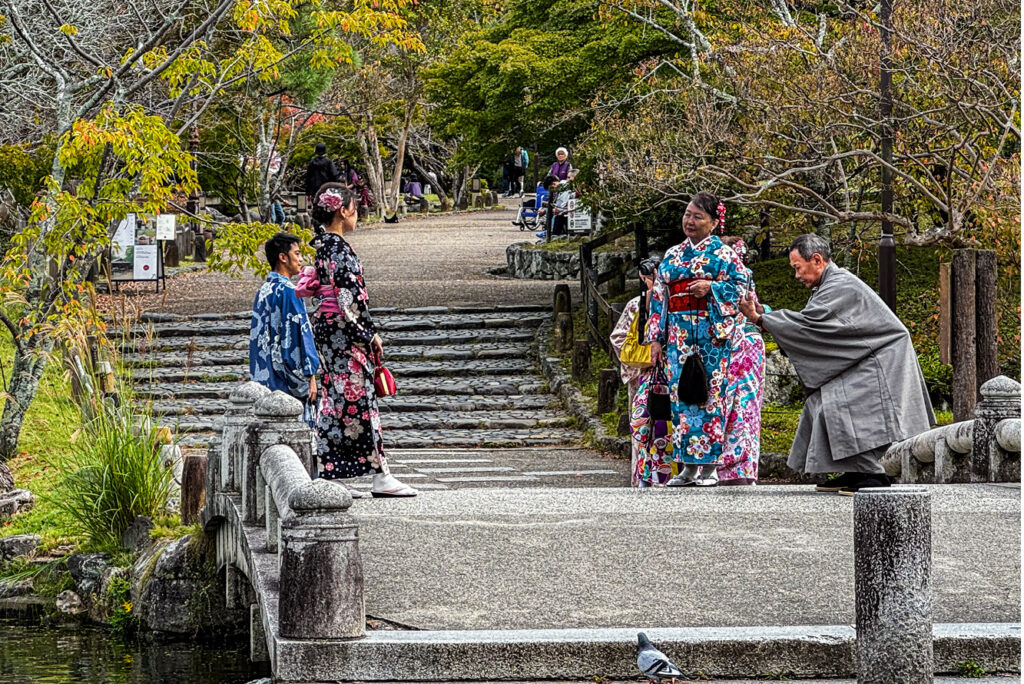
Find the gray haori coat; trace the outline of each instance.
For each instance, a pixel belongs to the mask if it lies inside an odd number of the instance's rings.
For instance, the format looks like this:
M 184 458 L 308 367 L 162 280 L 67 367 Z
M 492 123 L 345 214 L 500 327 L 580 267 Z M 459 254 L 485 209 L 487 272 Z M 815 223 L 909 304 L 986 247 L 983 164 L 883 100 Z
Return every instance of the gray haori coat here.
M 908 330 L 869 286 L 847 270 L 829 263 L 803 311 L 779 310 L 763 314 L 763 324 L 793 364 L 808 394 L 787 463 L 795 471 L 809 473 L 840 472 L 883 473 L 880 459 L 889 445 L 928 430 L 936 420 Z

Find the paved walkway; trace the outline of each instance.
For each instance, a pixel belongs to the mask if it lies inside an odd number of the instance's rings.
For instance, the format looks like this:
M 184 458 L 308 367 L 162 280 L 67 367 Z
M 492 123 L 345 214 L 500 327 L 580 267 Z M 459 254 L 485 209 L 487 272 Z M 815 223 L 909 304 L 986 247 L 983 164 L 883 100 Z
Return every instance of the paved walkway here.
M 522 304 L 551 305 L 554 282 L 519 280 L 491 276 L 485 271 L 506 265 L 505 250 L 510 243 L 535 239 L 532 233 L 522 232 L 510 222 L 515 213 L 511 208 L 434 216 L 410 216 L 395 224 L 376 223 L 358 227 L 347 239 L 362 261 L 372 307 L 401 307 Z M 203 272 L 188 272 L 169 278 L 167 293 L 151 294 L 152 285 L 137 284 L 124 286 L 125 291 L 138 291 L 127 300 L 129 307 L 138 306 L 150 312 L 171 312 L 184 314 L 233 312 L 249 309 L 260 281 L 254 277 L 238 278 Z M 578 281 L 569 282 L 575 298 L 580 290 Z
M 810 486 L 778 485 L 705 490 L 555 489 L 480 489 L 428 492 L 414 500 L 356 500 L 353 510 L 359 521 L 368 614 L 419 629 L 452 630 L 479 629 L 632 628 L 731 626 L 851 625 L 854 621 L 852 498 L 813 492 Z M 935 622 L 1020 622 L 1020 485 L 932 485 L 934 610 Z

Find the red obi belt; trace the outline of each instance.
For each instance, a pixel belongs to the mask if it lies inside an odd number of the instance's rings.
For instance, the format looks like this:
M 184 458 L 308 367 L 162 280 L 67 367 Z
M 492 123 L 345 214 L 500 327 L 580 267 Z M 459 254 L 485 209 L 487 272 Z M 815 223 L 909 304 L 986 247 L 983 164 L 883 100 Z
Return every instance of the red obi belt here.
M 689 278 L 685 278 L 669 282 L 667 286 L 669 296 L 668 309 L 669 313 L 678 312 L 708 311 L 708 296 L 698 298 L 690 295 L 687 288 L 693 283 L 708 279 Z

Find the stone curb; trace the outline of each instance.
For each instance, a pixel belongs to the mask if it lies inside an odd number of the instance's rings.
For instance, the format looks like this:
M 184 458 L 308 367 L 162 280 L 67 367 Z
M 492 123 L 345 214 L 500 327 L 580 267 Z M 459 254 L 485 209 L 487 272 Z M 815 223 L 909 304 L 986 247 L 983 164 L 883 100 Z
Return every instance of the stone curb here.
M 551 392 L 557 396 L 569 412 L 578 420 L 585 430 L 592 431 L 591 443 L 598 449 L 622 458 L 629 459 L 631 455 L 630 439 L 609 434 L 601 421 L 591 413 L 580 390 L 574 386 L 570 376 L 562 367 L 558 358 L 547 354 L 547 344 L 551 337 L 554 323 L 547 319 L 538 329 L 537 338 L 537 352 L 539 361 L 544 374 L 548 380 Z
M 286 681 L 320 682 L 333 680 L 342 673 L 350 681 L 423 681 L 529 679 L 636 678 L 636 629 L 568 629 L 558 630 L 382 631 L 368 633 L 364 640 L 307 644 L 281 638 L 276 649 L 279 677 Z M 652 641 L 689 676 L 727 678 L 782 676 L 787 678 L 848 677 L 855 674 L 855 631 L 850 625 L 823 626 L 645 629 Z M 1020 673 L 1020 624 L 992 623 L 988 624 L 934 624 L 934 672 L 942 674 L 957 672 L 958 664 L 971 660 L 988 673 Z

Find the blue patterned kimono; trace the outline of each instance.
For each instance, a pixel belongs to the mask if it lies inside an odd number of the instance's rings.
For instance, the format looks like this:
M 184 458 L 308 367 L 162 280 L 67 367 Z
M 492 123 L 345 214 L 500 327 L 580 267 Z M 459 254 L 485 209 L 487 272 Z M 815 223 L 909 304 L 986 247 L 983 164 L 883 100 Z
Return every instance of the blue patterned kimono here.
M 734 399 L 728 395 L 729 364 L 733 351 L 743 339 L 745 319 L 738 311 L 738 299 L 749 288 L 749 273 L 736 253 L 716 236 L 710 236 L 695 246 L 688 240 L 668 250 L 658 268 L 656 283 L 651 298 L 648 325 L 648 342 L 661 341 L 666 355 L 674 427 L 672 457 L 679 463 L 704 465 L 722 464 L 723 442 L 726 436 L 726 421 Z M 679 398 L 679 378 L 685 359 L 698 351 L 705 367 L 708 384 L 708 402 L 704 405 L 684 404 Z M 695 280 L 712 280 L 711 289 L 705 298 L 693 298 L 684 294 L 687 284 Z
M 301 400 L 306 404 L 305 419 L 312 426 L 312 408 L 307 401 L 310 379 L 320 369 L 320 361 L 315 346 L 311 327 L 303 305 L 296 295 L 294 286 L 288 278 L 276 272 L 271 272 L 257 293 L 253 305 L 249 354 L 251 379 L 273 390 L 281 390 Z

